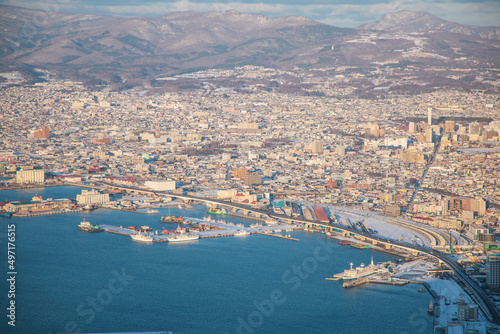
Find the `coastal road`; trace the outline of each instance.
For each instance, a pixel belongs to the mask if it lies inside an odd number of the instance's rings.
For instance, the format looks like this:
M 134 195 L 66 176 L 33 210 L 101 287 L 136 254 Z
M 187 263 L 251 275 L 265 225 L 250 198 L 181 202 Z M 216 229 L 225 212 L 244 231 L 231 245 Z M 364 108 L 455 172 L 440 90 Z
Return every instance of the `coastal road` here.
M 459 278 L 468 288 L 468 292 L 474 296 L 479 305 L 483 312 L 492 322 L 496 324 L 500 324 L 500 313 L 498 309 L 495 304 L 491 301 L 483 290 L 466 274 L 462 270 L 455 261 L 447 257 L 447 256 L 436 251 L 434 251 L 429 254 L 436 257 L 448 265 L 455 273 L 457 278 Z

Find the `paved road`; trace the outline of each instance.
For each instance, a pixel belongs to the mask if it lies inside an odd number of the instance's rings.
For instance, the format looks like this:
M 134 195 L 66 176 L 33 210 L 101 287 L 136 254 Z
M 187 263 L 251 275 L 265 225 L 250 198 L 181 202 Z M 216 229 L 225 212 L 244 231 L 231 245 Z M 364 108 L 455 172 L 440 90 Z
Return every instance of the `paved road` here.
M 434 159 L 437 154 L 440 144 L 442 136 L 439 136 L 436 144 L 432 154 L 431 155 L 421 176 L 420 181 L 421 182 L 417 181 L 414 185 L 414 191 L 406 207 L 407 211 L 410 209 L 415 197 L 416 197 L 419 188 L 424 179 L 427 172 L 428 172 L 429 168 L 432 164 Z

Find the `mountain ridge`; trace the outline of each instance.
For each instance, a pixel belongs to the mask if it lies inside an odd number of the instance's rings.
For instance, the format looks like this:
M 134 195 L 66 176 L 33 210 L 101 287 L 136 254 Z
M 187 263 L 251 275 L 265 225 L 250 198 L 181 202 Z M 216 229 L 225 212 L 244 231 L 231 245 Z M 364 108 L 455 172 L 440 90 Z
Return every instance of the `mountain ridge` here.
M 366 23 L 357 27 L 358 30 L 373 30 L 393 32 L 402 32 L 407 33 L 424 32 L 432 30 L 439 30 L 471 36 L 489 39 L 500 40 L 500 27 L 490 26 L 475 26 L 457 23 L 441 19 L 427 12 L 415 12 L 403 10 L 401 11 L 387 14 L 379 20 Z
M 94 81 L 118 84 L 146 78 L 172 75 L 210 68 L 231 68 L 244 65 L 254 65 L 284 69 L 302 68 L 311 70 L 347 66 L 353 66 L 365 70 L 381 64 L 416 64 L 426 70 L 429 66 L 454 67 L 478 66 L 482 64 L 500 67 L 498 54 L 500 47 L 492 30 L 461 25 L 442 20 L 427 13 L 403 12 L 388 14 L 380 20 L 355 28 L 340 28 L 315 21 L 302 16 L 271 17 L 230 11 L 220 12 L 202 12 L 196 11 L 174 12 L 155 17 L 124 17 L 35 11 L 18 7 L 0 5 L 0 29 L 5 32 L 0 36 L 0 69 L 4 71 L 13 67 L 46 69 L 61 76 L 86 81 Z M 489 39 L 480 37 L 488 31 Z

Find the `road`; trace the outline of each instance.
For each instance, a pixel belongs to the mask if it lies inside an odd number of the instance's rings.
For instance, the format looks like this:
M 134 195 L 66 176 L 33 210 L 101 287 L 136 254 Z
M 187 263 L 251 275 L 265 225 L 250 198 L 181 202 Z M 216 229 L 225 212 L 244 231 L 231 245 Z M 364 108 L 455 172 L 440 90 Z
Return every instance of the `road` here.
M 415 182 L 414 187 L 414 191 L 406 207 L 407 212 L 410 209 L 415 197 L 416 197 L 419 188 L 424 179 L 427 172 L 428 172 L 429 168 L 432 164 L 434 159 L 437 154 L 440 144 L 442 136 L 439 136 L 438 139 L 437 143 L 435 145 L 433 152 L 431 156 L 427 162 L 426 166 L 421 176 L 420 181 Z

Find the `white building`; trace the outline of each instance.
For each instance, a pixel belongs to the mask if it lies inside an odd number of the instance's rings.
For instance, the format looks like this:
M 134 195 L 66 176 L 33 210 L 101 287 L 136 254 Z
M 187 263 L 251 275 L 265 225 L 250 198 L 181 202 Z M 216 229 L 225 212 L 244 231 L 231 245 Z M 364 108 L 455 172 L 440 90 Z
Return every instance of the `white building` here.
M 160 180 L 156 181 L 147 181 L 145 182 L 145 186 L 155 191 L 162 191 L 175 190 L 176 188 L 176 182 L 174 181 Z
M 23 170 L 21 171 L 17 171 L 16 174 L 16 182 L 19 183 L 44 183 L 45 181 L 45 174 L 44 170 Z
M 104 204 L 103 203 L 109 202 L 109 194 L 102 194 L 97 191 L 98 190 L 93 189 L 91 190 L 82 190 L 82 193 L 77 195 L 76 199 L 78 204 L 81 205 Z

